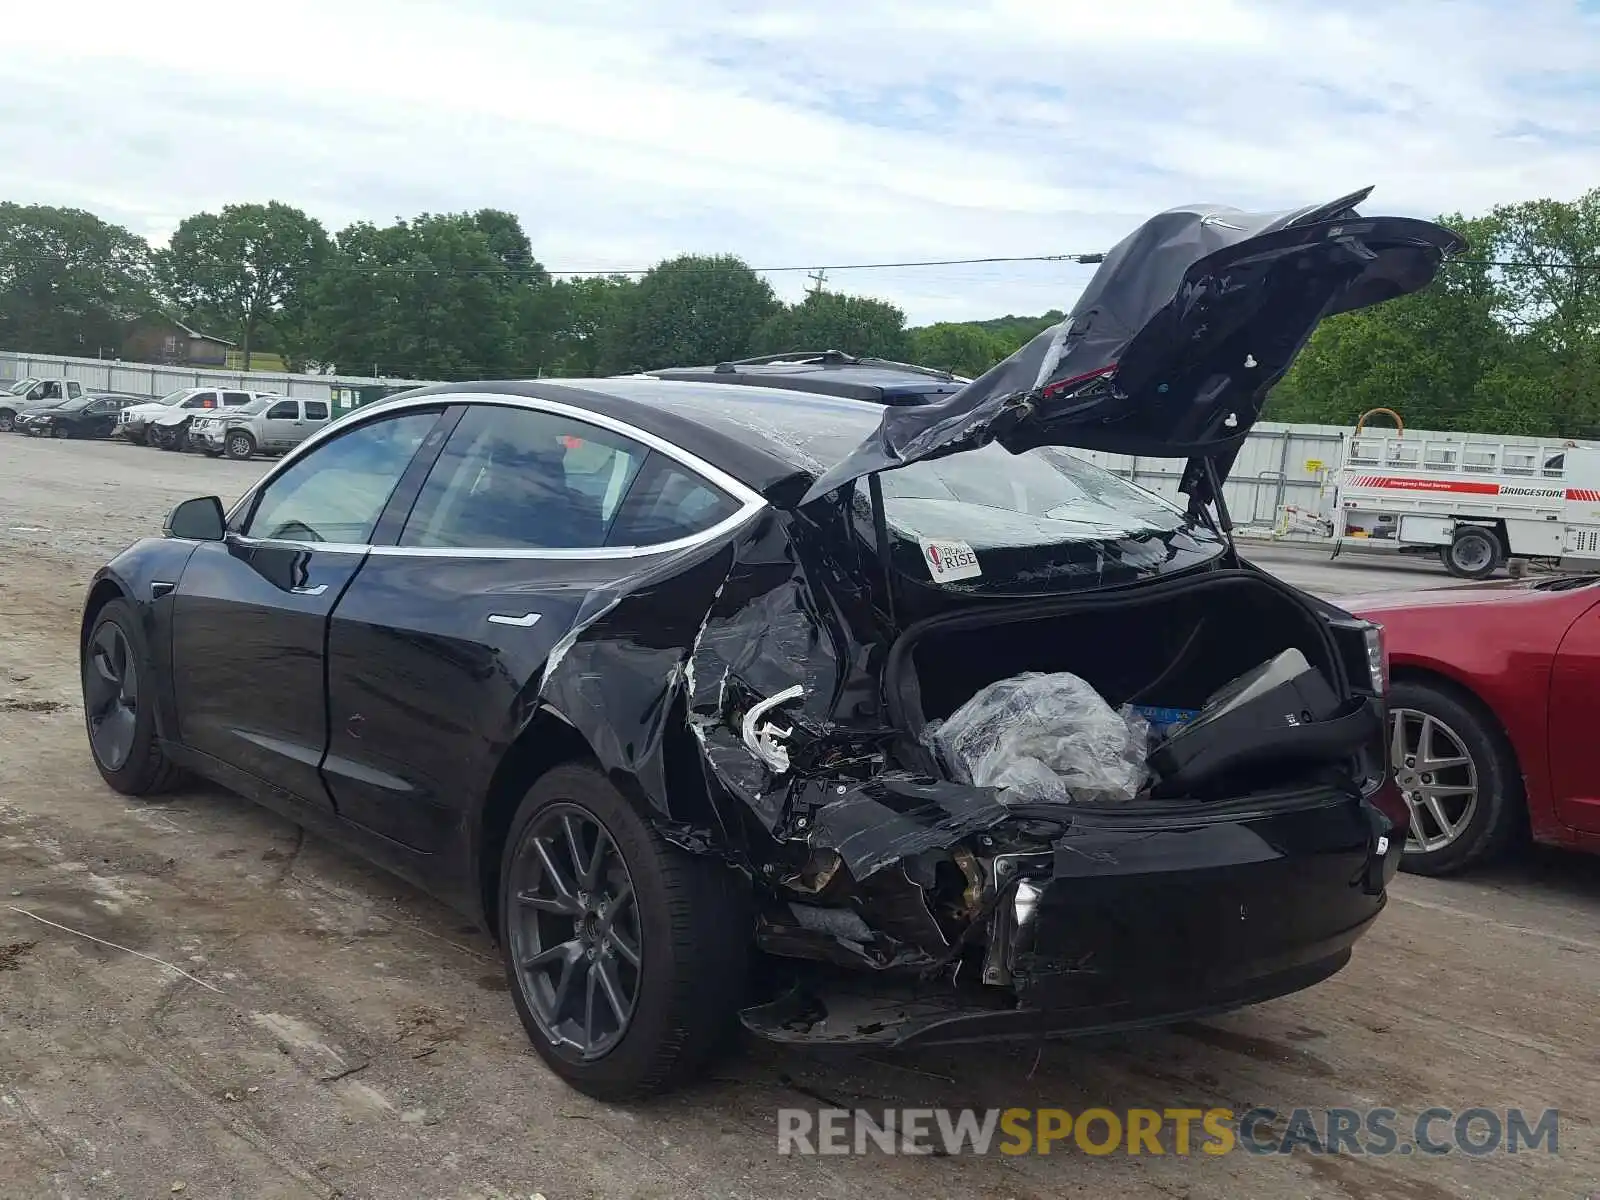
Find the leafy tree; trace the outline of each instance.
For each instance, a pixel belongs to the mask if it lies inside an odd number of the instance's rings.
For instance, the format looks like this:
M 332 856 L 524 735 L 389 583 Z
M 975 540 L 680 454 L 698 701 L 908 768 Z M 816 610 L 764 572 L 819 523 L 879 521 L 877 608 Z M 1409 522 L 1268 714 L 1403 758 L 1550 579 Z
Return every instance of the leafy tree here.
M 619 339 L 630 322 L 631 307 L 636 301 L 639 283 L 625 276 L 605 276 L 558 281 L 543 292 L 530 323 L 529 337 L 534 349 L 531 356 L 546 374 L 589 377 L 621 371 L 625 355 Z
M 837 350 L 856 355 L 903 360 L 911 351 L 902 310 L 886 301 L 823 291 L 810 293 L 800 304 L 779 308 L 756 332 L 751 343 L 752 354 L 777 353 L 799 350 Z
M 128 321 L 155 310 L 148 243 L 127 229 L 107 223 L 84 210 L 0 202 L 0 345 L 46 354 L 96 356 L 102 348 L 119 348 Z
M 306 286 L 327 255 L 328 238 L 321 224 L 300 210 L 278 202 L 226 206 L 218 213 L 199 213 L 182 221 L 159 259 L 163 279 L 174 296 L 191 310 L 218 314 L 240 342 L 243 365 L 248 371 L 259 328 Z
M 310 294 L 302 324 L 306 332 L 305 356 L 348 373 L 443 379 L 504 377 L 532 371 L 524 359 L 527 323 L 536 313 L 538 295 L 549 286 L 547 274 L 531 255 L 514 216 L 488 211 L 472 214 L 426 214 L 385 227 L 360 222 L 340 232 L 335 251 Z
M 1011 315 L 968 323 L 996 337 L 1007 347 L 1002 358 L 1019 348 L 1045 329 L 1059 323 L 1065 315 L 1061 310 L 1051 310 L 1038 316 L 1017 316 Z
M 658 264 L 641 279 L 618 336 L 617 370 L 633 371 L 676 365 L 698 365 L 737 358 L 745 354 L 756 332 L 780 307 L 770 285 L 738 257 L 683 255 Z
M 1016 349 L 1005 340 L 976 323 L 943 322 L 910 330 L 913 361 L 919 364 L 942 369 L 968 377 L 976 377 Z

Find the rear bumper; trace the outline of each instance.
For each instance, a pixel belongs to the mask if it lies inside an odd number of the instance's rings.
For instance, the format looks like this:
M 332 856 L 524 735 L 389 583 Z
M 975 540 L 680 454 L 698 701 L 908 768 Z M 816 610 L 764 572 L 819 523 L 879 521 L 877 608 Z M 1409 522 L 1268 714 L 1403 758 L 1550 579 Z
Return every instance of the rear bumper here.
M 1329 794 L 1322 803 L 1192 819 L 1186 825 L 1107 810 L 1078 810 L 1072 827 L 1044 854 L 1018 855 L 991 923 L 981 973 L 964 964 L 954 986 L 927 982 L 909 987 L 880 975 L 818 985 L 743 1014 L 749 1029 L 779 1041 L 916 1045 L 1073 1033 L 1084 1034 L 1165 1024 L 1267 1000 L 1312 985 L 1339 970 L 1383 906 L 1404 845 L 1389 819 L 1369 801 Z

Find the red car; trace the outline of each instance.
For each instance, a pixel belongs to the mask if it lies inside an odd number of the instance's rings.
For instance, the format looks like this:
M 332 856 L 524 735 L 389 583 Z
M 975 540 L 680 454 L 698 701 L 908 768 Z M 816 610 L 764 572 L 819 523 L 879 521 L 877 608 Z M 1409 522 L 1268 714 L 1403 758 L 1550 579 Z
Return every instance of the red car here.
M 1470 585 L 1341 600 L 1342 606 L 1385 627 L 1391 674 L 1392 755 L 1397 783 L 1410 811 L 1411 826 L 1402 863 L 1407 870 L 1430 875 L 1449 874 L 1492 859 L 1525 834 L 1547 844 L 1600 852 L 1600 576 L 1565 576 L 1536 581 Z

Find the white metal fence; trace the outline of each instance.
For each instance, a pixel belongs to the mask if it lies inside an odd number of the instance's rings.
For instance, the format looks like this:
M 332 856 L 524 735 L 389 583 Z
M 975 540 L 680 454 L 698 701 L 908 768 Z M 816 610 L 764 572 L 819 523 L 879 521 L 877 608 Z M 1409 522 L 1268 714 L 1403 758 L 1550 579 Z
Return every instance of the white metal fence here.
M 1259 422 L 1242 448 L 1230 472 L 1223 492 L 1236 528 L 1298 540 L 1321 536 L 1320 523 L 1332 520 L 1332 479 L 1340 464 L 1346 438 L 1354 427 Z M 1080 455 L 1150 490 L 1180 501 L 1178 489 L 1184 466 L 1183 460 L 1145 458 L 1080 451 Z
M 425 381 L 267 372 L 244 372 L 219 369 L 30 354 L 0 350 L 0 378 L 20 379 L 29 376 L 78 380 L 88 389 L 159 397 L 177 389 L 195 387 L 213 387 L 276 392 L 298 398 L 336 400 L 336 392 L 375 386 L 420 386 Z

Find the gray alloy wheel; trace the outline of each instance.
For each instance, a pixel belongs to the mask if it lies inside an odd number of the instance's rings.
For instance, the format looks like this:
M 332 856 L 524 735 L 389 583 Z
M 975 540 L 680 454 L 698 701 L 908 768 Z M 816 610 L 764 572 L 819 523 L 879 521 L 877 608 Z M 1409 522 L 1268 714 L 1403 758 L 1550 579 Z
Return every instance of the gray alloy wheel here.
M 1437 716 L 1410 708 L 1391 709 L 1392 738 L 1391 751 L 1397 784 L 1410 812 L 1411 824 L 1405 848 L 1409 853 L 1431 853 L 1443 850 L 1459 840 L 1477 813 L 1479 791 L 1478 772 L 1462 736 Z
M 84 663 L 83 680 L 86 716 L 91 747 L 98 762 L 105 770 L 115 773 L 127 766 L 135 745 L 138 720 L 139 676 L 137 659 L 125 634 L 117 624 L 107 621 L 94 630 Z
M 628 1030 L 638 1002 L 643 958 L 643 934 L 631 876 L 611 832 L 588 809 L 573 803 L 555 803 L 543 809 L 525 831 L 511 863 L 512 920 L 508 933 L 518 983 L 536 1024 L 556 1052 L 585 1061 L 603 1057 L 617 1045 Z
M 255 453 L 255 442 L 248 432 L 240 430 L 231 432 L 227 436 L 225 446 L 227 456 L 236 460 L 247 460 Z

